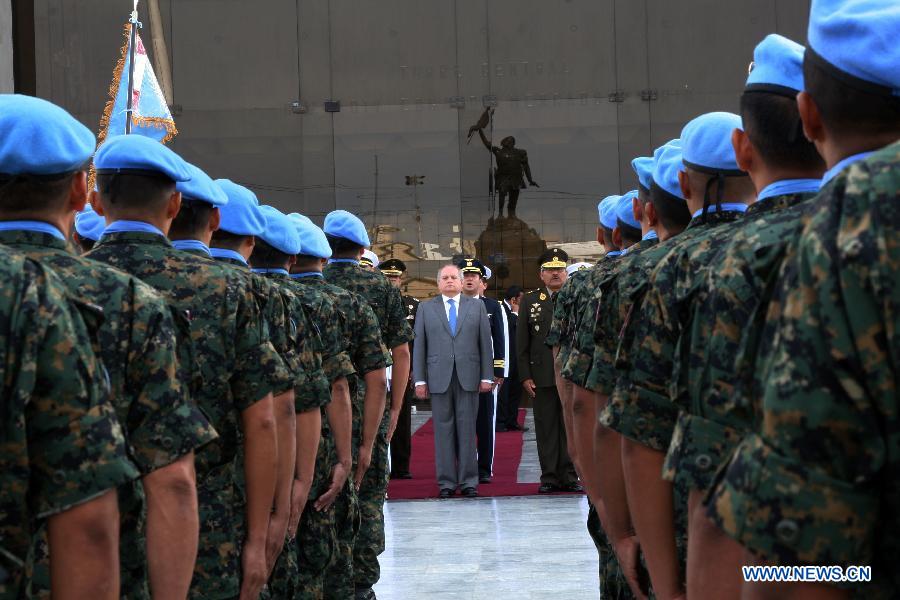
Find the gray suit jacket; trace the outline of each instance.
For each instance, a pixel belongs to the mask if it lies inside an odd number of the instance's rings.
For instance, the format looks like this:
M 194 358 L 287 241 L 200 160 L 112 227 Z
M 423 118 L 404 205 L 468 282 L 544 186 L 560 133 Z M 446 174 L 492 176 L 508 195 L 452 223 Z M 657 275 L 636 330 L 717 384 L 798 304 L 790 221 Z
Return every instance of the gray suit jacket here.
M 461 386 L 466 391 L 477 392 L 480 380 L 493 380 L 493 362 L 491 329 L 483 302 L 461 295 L 457 315 L 457 332 L 452 336 L 443 302 L 441 295 L 419 304 L 415 321 L 415 342 L 413 356 L 413 367 L 414 381 L 426 381 L 430 393 L 443 394 L 449 387 L 454 366 Z

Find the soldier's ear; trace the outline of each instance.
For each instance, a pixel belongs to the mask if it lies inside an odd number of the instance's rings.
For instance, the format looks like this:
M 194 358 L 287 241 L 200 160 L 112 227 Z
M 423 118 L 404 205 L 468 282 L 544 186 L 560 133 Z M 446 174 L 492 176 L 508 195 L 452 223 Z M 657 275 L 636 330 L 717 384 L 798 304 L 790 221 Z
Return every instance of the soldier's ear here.
M 209 223 L 209 229 L 212 233 L 216 231 L 220 228 L 221 216 L 220 211 L 218 207 L 214 207 L 211 213 Z
M 170 196 L 167 202 L 166 211 L 166 218 L 174 220 L 180 210 L 182 196 L 180 191 L 174 191 Z
M 79 211 L 83 210 L 88 199 L 87 182 L 87 173 L 83 171 L 79 171 L 74 174 L 70 183 L 68 194 L 67 205 L 68 210 L 73 211 Z
M 798 111 L 802 122 L 804 135 L 810 141 L 816 144 L 818 149 L 820 143 L 824 142 L 826 137 L 826 133 L 818 107 L 811 95 L 805 91 L 798 93 L 797 100 Z
M 754 151 L 751 143 L 749 137 L 746 132 L 740 129 L 734 129 L 731 138 L 732 145 L 734 150 L 738 167 L 743 171 L 748 173 L 752 171 L 754 167 Z
M 687 201 L 690 201 L 692 198 L 690 182 L 689 176 L 687 172 L 682 170 L 678 174 L 679 184 L 682 194 Z
M 652 202 L 649 202 L 644 205 L 644 210 L 647 220 L 648 225 L 652 228 L 656 228 L 659 224 L 659 219 L 654 206 Z

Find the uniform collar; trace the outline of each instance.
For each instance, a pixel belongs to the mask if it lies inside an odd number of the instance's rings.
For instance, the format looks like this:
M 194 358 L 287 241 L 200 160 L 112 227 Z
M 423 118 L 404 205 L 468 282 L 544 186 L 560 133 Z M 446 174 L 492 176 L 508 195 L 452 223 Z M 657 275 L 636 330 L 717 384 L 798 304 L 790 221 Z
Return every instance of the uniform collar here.
M 332 259 L 328 259 L 328 264 L 337 263 L 351 263 L 355 265 L 359 265 L 359 260 L 355 259 L 343 258 L 336 258 Z
M 721 203 L 721 212 L 746 212 L 748 205 L 741 203 Z M 707 208 L 707 214 L 713 213 L 717 212 L 717 206 L 711 203 Z M 699 217 L 703 214 L 703 209 L 699 209 L 692 214 L 692 219 L 695 219 Z
M 777 196 L 802 193 L 815 193 L 819 190 L 821 183 L 821 179 L 788 179 L 774 182 L 763 188 L 758 194 L 757 199 L 757 203 L 764 201 Z
M 644 235 L 641 239 L 641 241 L 645 241 L 651 239 L 658 239 L 658 235 L 656 231 L 654 230 L 649 230 L 647 234 Z
M 119 220 L 107 226 L 104 230 L 101 236 L 110 233 L 133 232 L 150 233 L 165 237 L 165 234 L 155 226 L 145 222 L 128 220 Z
M 253 273 L 262 274 L 276 274 L 280 275 L 289 276 L 289 273 L 287 269 L 279 268 L 253 268 L 252 271 Z
M 611 251 L 607 252 L 605 256 L 609 258 L 614 258 L 619 256 L 623 253 L 622 252 L 621 250 L 613 250 L 615 251 Z
M 320 278 L 324 278 L 323 274 L 318 271 L 313 271 L 311 272 L 293 273 L 289 275 L 293 279 L 299 279 Z
M 826 171 L 821 181 L 820 188 L 823 187 L 835 177 L 843 170 L 851 165 L 865 159 L 875 151 L 867 151 L 844 158 L 831 168 Z
M 32 220 L 19 220 L 17 221 L 4 221 L 0 222 L 0 231 L 26 231 L 47 234 L 64 241 L 68 238 L 55 226 L 45 222 Z
M 245 266 L 249 266 L 247 260 L 239 253 L 233 250 L 213 247 L 209 249 L 209 252 L 212 257 L 216 259 L 227 259 L 238 262 Z
M 175 248 L 182 251 L 197 251 L 202 252 L 206 255 L 212 257 L 212 255 L 209 247 L 200 240 L 186 239 L 182 240 L 173 240 L 171 245 Z
M 13 246 L 27 245 L 70 251 L 66 241 L 51 233 L 29 229 L 8 229 L 0 227 L 0 244 L 4 245 Z

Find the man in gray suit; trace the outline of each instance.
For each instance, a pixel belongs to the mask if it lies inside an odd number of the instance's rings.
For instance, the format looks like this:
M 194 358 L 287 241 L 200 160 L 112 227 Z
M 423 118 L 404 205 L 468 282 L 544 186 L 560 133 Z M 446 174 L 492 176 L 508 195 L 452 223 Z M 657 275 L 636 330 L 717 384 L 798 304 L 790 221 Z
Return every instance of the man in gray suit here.
M 476 497 L 479 473 L 476 456 L 476 422 L 479 393 L 490 393 L 493 383 L 493 362 L 491 330 L 484 305 L 481 301 L 461 295 L 462 283 L 460 268 L 454 265 L 445 265 L 438 273 L 437 284 L 441 295 L 419 304 L 415 321 L 416 342 L 414 347 L 413 368 L 416 396 L 424 400 L 430 393 L 434 421 L 436 469 L 441 498 L 450 498 L 459 486 L 465 497 Z

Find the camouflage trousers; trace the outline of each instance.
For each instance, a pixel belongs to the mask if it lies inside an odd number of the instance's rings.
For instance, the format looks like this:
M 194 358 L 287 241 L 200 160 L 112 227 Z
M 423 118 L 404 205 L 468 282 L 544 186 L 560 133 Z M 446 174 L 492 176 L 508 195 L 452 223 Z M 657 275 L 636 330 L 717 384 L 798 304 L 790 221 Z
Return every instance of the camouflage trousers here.
M 358 493 L 359 499 L 360 525 L 359 534 L 353 549 L 353 570 L 355 586 L 364 588 L 373 586 L 380 579 L 380 566 L 377 558 L 385 550 L 384 505 L 389 479 L 387 430 L 389 417 L 386 413 L 374 444 L 371 464 L 363 479 Z
M 198 485 L 199 514 L 200 524 L 198 552 L 189 594 L 190 599 L 217 600 L 239 596 L 241 581 L 241 554 L 244 537 L 243 524 L 244 505 L 242 496 L 231 483 L 233 475 L 227 472 L 228 483 L 221 483 L 222 475 L 209 478 L 205 485 Z
M 335 549 L 333 559 L 327 568 L 324 579 L 324 598 L 331 600 L 341 600 L 352 598 L 355 590 L 353 572 L 353 550 L 360 527 L 360 517 L 357 497 L 351 477 L 347 483 L 344 490 L 338 497 L 334 506 L 335 530 Z
M 614 599 L 628 599 L 633 597 L 619 565 L 611 545 L 602 528 L 598 513 L 593 505 L 589 503 L 589 511 L 586 526 L 597 550 L 599 558 L 599 587 L 601 600 Z

